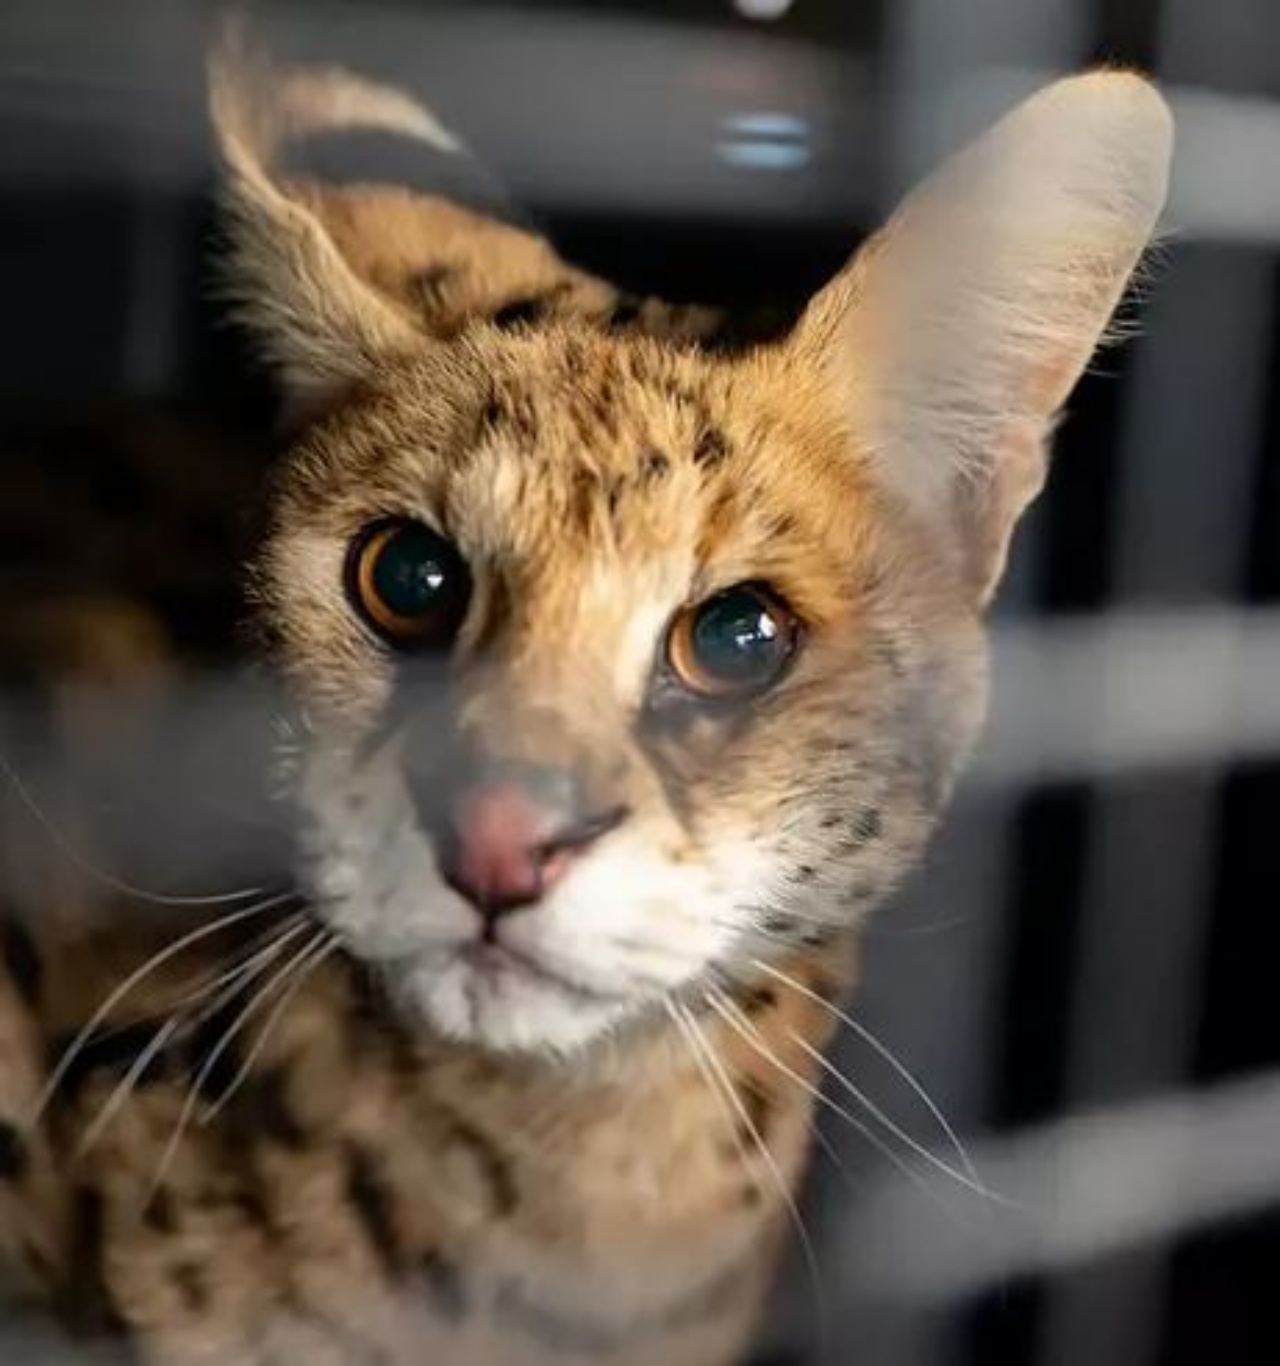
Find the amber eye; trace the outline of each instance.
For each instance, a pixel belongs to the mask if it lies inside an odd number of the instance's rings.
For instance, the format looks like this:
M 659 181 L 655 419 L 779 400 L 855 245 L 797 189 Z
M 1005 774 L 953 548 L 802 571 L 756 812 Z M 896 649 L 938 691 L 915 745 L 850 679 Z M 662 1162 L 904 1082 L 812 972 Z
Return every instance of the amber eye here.
M 409 519 L 375 523 L 357 538 L 350 551 L 347 568 L 348 592 L 361 615 L 381 636 L 398 647 L 408 649 L 445 648 L 451 643 L 466 615 L 472 585 L 467 566 L 454 546 L 427 526 Z
M 761 585 L 743 584 L 724 591 L 681 613 L 672 624 L 668 641 L 668 661 L 677 678 L 689 690 L 705 697 L 724 698 L 759 692 L 778 680 L 793 654 L 799 637 L 799 622 L 783 602 Z

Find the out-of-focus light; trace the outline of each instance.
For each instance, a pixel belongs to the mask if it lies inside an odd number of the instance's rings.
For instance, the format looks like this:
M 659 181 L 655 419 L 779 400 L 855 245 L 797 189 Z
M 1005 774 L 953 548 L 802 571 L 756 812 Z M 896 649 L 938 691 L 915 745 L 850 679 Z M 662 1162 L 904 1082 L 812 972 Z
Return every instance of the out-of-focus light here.
M 795 0 L 734 0 L 734 8 L 745 18 L 766 22 L 778 20 L 787 14 L 793 7 Z
M 796 115 L 771 111 L 767 112 L 747 112 L 725 116 L 724 126 L 734 135 L 783 140 L 802 140 L 808 135 L 809 125 L 807 120 Z
M 723 125 L 729 136 L 718 144 L 717 151 L 722 159 L 732 165 L 748 169 L 781 171 L 796 169 L 807 164 L 811 158 L 808 120 L 795 115 L 773 111 L 750 111 L 724 116 Z
M 797 169 L 807 164 L 811 158 L 810 148 L 801 143 L 787 143 L 743 140 L 718 144 L 718 153 L 722 159 L 732 165 L 747 169 L 776 171 Z

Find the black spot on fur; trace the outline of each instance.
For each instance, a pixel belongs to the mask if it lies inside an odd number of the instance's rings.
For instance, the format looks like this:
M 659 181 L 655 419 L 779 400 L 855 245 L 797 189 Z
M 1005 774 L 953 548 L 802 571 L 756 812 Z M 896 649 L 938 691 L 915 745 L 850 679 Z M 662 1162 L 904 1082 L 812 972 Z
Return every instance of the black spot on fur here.
M 817 875 L 817 871 L 814 866 L 805 864 L 797 866 L 794 876 L 797 881 L 805 882 L 814 880 Z
M 765 1142 L 771 1117 L 772 1100 L 767 1090 L 756 1078 L 749 1076 L 740 1076 L 737 1081 L 737 1093 L 742 1103 L 745 1115 L 744 1128 L 750 1130 L 742 1136 L 746 1143 Z
M 670 459 L 662 452 L 655 449 L 646 454 L 641 463 L 639 476 L 642 482 L 651 482 L 661 478 L 667 474 L 671 467 Z
M 766 985 L 755 985 L 747 988 L 740 992 L 738 998 L 742 1009 L 749 1015 L 755 1016 L 773 1008 L 777 1003 L 777 994 L 773 987 Z
M 591 440 L 595 440 L 598 433 L 611 440 L 617 439 L 619 432 L 618 410 L 611 392 L 604 391 L 591 397 L 589 403 L 590 422 L 595 426 L 589 435 Z
M 26 1004 L 33 1008 L 38 1004 L 43 980 L 43 968 L 35 942 L 28 930 L 9 915 L 6 909 L 0 908 L 0 957 L 17 991 Z
M 73 1100 L 80 1095 L 88 1081 L 99 1072 L 123 1073 L 129 1069 L 152 1041 L 159 1026 L 154 1021 L 142 1020 L 108 1030 L 93 1036 L 79 1048 L 64 1074 L 61 1088 L 63 1096 Z M 171 1072 L 171 1060 L 166 1050 L 161 1050 L 148 1064 L 136 1081 L 136 1087 L 143 1087 L 163 1081 Z M 75 1042 L 76 1034 L 72 1032 L 56 1036 L 50 1045 L 50 1065 L 56 1066 Z
M 450 1112 L 447 1116 L 451 1138 L 471 1155 L 489 1190 L 491 1213 L 496 1217 L 508 1217 L 517 1207 L 519 1200 L 517 1185 L 509 1163 L 490 1138 L 470 1122 Z
M 768 933 L 783 935 L 793 934 L 800 928 L 801 922 L 798 918 L 784 913 L 770 913 L 763 918 L 762 926 Z
M 154 1232 L 166 1235 L 174 1233 L 177 1227 L 177 1218 L 172 1195 L 168 1187 L 162 1185 L 154 1193 L 143 1210 L 143 1223 Z
M 186 1310 L 193 1314 L 203 1313 L 209 1306 L 209 1290 L 201 1267 L 193 1262 L 177 1262 L 170 1270 L 170 1278 Z
M 290 1107 L 288 1096 L 288 1077 L 284 1068 L 278 1066 L 267 1070 L 253 1081 L 246 1090 L 243 1103 L 247 1123 L 258 1134 L 294 1151 L 306 1149 L 309 1136 Z
M 240 1070 L 240 1052 L 230 1033 L 237 1025 L 239 1016 L 245 1007 L 238 998 L 231 1001 L 200 1024 L 191 1035 L 188 1047 L 188 1062 L 194 1076 L 200 1076 L 207 1066 L 208 1074 L 201 1085 L 201 1095 L 206 1098 L 219 1096 L 233 1085 Z
M 253 1186 L 247 1186 L 231 1192 L 225 1199 L 215 1201 L 218 1206 L 229 1206 L 241 1214 L 245 1221 L 254 1226 L 268 1228 L 271 1223 L 271 1213 L 264 1194 Z
M 372 1156 L 360 1147 L 351 1144 L 346 1153 L 345 1191 L 348 1201 L 362 1224 L 371 1246 L 388 1274 L 398 1272 L 402 1261 L 402 1251 L 392 1212 L 392 1196 L 385 1186 Z
M 104 1197 L 100 1191 L 88 1186 L 78 1186 L 73 1193 L 71 1205 L 70 1260 L 61 1288 L 62 1298 L 59 1308 L 72 1329 L 82 1334 L 127 1335 L 126 1322 L 111 1294 L 104 1274 L 104 1246 L 106 1230 L 106 1211 Z
M 841 985 L 837 980 L 824 973 L 819 972 L 814 974 L 809 983 L 810 989 L 820 998 L 829 1004 L 833 1003 L 838 1000 L 841 993 Z
M 21 1180 L 28 1168 L 28 1155 L 26 1145 L 18 1129 L 11 1123 L 0 1121 L 0 1180 L 15 1182 Z
M 800 936 L 800 941 L 805 947 L 814 948 L 824 948 L 833 943 L 836 937 L 836 930 L 829 926 L 816 926 L 805 929 Z
M 434 1309 L 447 1324 L 456 1325 L 466 1317 L 469 1311 L 469 1298 L 464 1278 L 460 1267 L 437 1249 L 433 1249 L 423 1255 L 419 1263 L 422 1278 Z
M 879 839 L 883 831 L 883 815 L 878 807 L 866 807 L 855 814 L 850 822 L 851 831 L 860 844 L 867 844 Z
M 717 427 L 709 426 L 702 431 L 695 446 L 693 457 L 695 464 L 707 468 L 714 468 L 724 461 L 729 453 L 728 443 L 723 433 Z

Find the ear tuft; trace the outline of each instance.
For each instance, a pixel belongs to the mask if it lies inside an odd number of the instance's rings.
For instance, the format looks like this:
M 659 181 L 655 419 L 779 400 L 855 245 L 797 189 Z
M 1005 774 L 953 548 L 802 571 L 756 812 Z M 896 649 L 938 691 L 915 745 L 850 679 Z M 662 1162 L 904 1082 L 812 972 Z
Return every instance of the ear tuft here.
M 883 477 L 925 516 L 946 520 L 960 535 L 953 543 L 980 598 L 986 600 L 1000 574 L 1011 527 L 1044 478 L 1044 446 L 1057 413 L 1102 338 L 1152 236 L 1166 196 L 1173 128 L 1166 103 L 1149 83 L 1131 73 L 1104 71 L 1059 81 L 1026 101 L 911 194 L 888 225 L 810 305 L 794 344 L 807 361 L 825 365 L 842 394 L 852 431 Z

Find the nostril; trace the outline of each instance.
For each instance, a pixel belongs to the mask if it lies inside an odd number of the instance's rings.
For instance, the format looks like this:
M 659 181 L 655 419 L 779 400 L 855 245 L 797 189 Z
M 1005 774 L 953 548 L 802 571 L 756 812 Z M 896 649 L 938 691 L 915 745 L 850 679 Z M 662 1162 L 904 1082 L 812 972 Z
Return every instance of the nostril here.
M 438 864 L 445 881 L 488 919 L 536 904 L 566 874 L 577 855 L 626 819 L 627 809 L 619 806 L 568 824 L 520 787 L 505 785 L 469 791 L 456 801 L 449 818 L 434 830 Z

